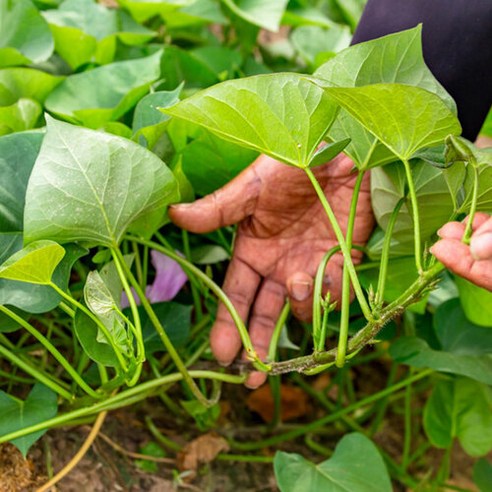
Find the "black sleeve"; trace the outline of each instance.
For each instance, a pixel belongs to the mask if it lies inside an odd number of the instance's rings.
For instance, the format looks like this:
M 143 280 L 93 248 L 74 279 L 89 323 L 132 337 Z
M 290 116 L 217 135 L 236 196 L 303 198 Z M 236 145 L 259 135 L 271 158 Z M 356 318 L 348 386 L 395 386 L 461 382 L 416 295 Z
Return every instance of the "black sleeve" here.
M 457 102 L 458 115 L 463 128 L 463 136 L 473 141 L 478 134 L 492 102 L 492 0 L 368 0 L 367 4 L 352 42 L 354 44 L 410 28 L 422 23 L 424 60 L 435 76 Z

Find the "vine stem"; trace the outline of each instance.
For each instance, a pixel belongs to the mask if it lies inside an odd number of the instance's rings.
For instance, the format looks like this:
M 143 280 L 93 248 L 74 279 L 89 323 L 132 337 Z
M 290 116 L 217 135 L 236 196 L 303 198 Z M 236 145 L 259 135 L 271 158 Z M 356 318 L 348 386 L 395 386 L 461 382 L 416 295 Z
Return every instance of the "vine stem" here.
M 350 300 L 350 276 L 346 260 L 343 267 L 342 288 L 341 313 L 339 339 L 337 348 L 336 365 L 340 368 L 344 366 L 346 354 L 349 326 Z M 363 179 L 365 174 L 364 169 L 358 173 L 354 187 L 347 226 L 346 241 L 348 251 L 351 252 L 354 227 L 355 223 L 358 199 Z
M 372 320 L 373 316 L 369 306 L 365 298 L 351 257 L 351 253 L 348 247 L 341 229 L 334 213 L 326 197 L 322 188 L 316 178 L 314 174 L 310 168 L 304 168 L 305 171 L 313 186 L 324 209 L 327 215 L 343 254 L 344 258 L 344 267 L 347 268 L 356 295 L 364 315 L 367 320 Z
M 84 391 L 93 398 L 98 399 L 102 398 L 104 395 L 97 392 L 88 385 L 53 344 L 28 322 L 9 309 L 5 306 L 0 305 L 0 312 L 4 313 L 25 329 L 42 344 L 45 348 L 58 362 L 79 386 Z
M 143 383 L 110 397 L 103 401 L 99 402 L 87 407 L 80 408 L 37 424 L 0 436 L 0 443 L 7 442 L 29 434 L 53 427 L 62 425 L 77 419 L 122 407 L 140 400 L 148 396 L 150 391 L 161 390 L 163 385 L 182 381 L 185 377 L 180 373 L 175 373 Z M 189 371 L 190 376 L 194 378 L 210 379 L 235 384 L 243 384 L 248 375 L 234 375 L 219 373 L 208 371 L 197 370 L 195 371 Z M 2 347 L 0 344 L 0 352 Z
M 414 237 L 415 259 L 417 270 L 420 276 L 423 272 L 422 261 L 421 236 L 418 204 L 416 192 L 409 162 L 407 159 L 401 159 L 404 165 L 409 191 L 412 211 L 414 226 Z
M 199 278 L 204 284 L 208 286 L 225 306 L 232 318 L 237 328 L 244 348 L 249 358 L 258 369 L 266 372 L 270 372 L 270 366 L 261 361 L 255 350 L 243 321 L 231 301 L 217 284 L 202 271 L 184 258 L 180 256 L 173 251 L 168 250 L 158 243 L 138 237 L 128 236 L 129 239 L 157 250 L 174 260 Z
M 190 375 L 183 361 L 173 345 L 141 288 L 137 280 L 133 275 L 130 269 L 123 260 L 121 264 L 126 275 L 140 299 L 141 304 L 147 313 L 152 324 L 157 332 L 167 351 L 177 368 L 182 375 L 185 382 L 193 394 L 201 404 L 208 407 L 212 404 L 202 393 Z M 122 259 L 122 254 L 119 250 L 115 250 L 116 255 Z
M 281 333 L 288 316 L 290 312 L 290 303 L 287 301 L 284 306 L 277 321 L 270 341 L 267 359 L 269 361 L 275 361 L 278 344 Z
M 30 375 L 63 398 L 69 401 L 73 400 L 74 396 L 72 394 L 57 383 L 51 380 L 49 377 L 42 373 L 36 368 L 25 362 L 15 355 L 2 345 L 0 345 L 0 355 L 16 365 L 26 373 Z
M 42 487 L 38 488 L 36 492 L 46 492 L 61 480 L 74 469 L 85 455 L 95 440 L 102 426 L 107 415 L 106 411 L 99 414 L 89 434 L 80 449 L 63 469 L 44 485 Z
M 81 303 L 76 300 L 64 291 L 53 282 L 52 282 L 48 284 L 63 298 L 80 310 L 90 318 L 103 333 L 114 352 L 123 371 L 126 373 L 128 368 L 126 363 L 120 351 L 116 345 L 108 330 L 93 313 Z
M 348 341 L 348 351 L 351 356 L 361 349 L 376 336 L 383 327 L 391 320 L 402 313 L 407 307 L 421 299 L 422 294 L 435 280 L 438 275 L 445 267 L 441 264 L 437 264 L 425 272 L 401 295 L 378 313 L 378 318 L 371 320 L 355 335 Z M 291 360 L 273 363 L 270 374 L 275 375 L 295 371 L 302 372 L 334 361 L 336 357 L 336 349 L 322 352 L 315 352 L 311 355 L 299 357 Z

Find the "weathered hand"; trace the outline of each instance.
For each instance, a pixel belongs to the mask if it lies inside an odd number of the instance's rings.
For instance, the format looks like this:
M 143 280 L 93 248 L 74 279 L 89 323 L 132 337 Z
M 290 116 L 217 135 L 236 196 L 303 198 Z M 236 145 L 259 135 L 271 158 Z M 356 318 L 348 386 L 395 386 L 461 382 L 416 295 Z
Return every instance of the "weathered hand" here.
M 473 223 L 473 231 L 469 247 L 461 241 L 465 228 L 465 223 L 455 222 L 447 223 L 437 232 L 441 240 L 431 247 L 431 251 L 444 265 L 452 271 L 479 286 L 492 291 L 492 217 L 484 213 L 476 213 Z
M 169 215 L 176 225 L 193 232 L 202 233 L 239 222 L 233 257 L 228 268 L 223 288 L 244 320 L 248 321 L 251 340 L 259 356 L 265 358 L 273 328 L 288 295 L 293 313 L 303 321 L 311 317 L 313 280 L 319 263 L 324 254 L 337 243 L 334 233 L 319 202 L 311 183 L 302 170 L 282 164 L 267 156 L 260 156 L 254 163 L 223 188 L 191 204 L 182 204 L 171 207 Z M 344 231 L 346 226 L 355 178 L 352 161 L 344 156 L 339 156 L 332 161 L 313 169 Z M 214 354 L 220 363 L 226 365 L 232 362 L 241 347 L 239 335 L 225 307 L 220 305 L 211 334 L 211 346 Z M 374 225 L 370 201 L 369 179 L 363 183 L 358 206 L 353 239 L 355 244 L 365 244 Z M 338 254 L 329 261 L 325 277 L 325 289 L 331 290 L 332 300 L 340 300 L 342 255 Z M 256 387 L 263 383 L 266 376 L 261 373 L 251 373 L 246 384 L 250 387 Z

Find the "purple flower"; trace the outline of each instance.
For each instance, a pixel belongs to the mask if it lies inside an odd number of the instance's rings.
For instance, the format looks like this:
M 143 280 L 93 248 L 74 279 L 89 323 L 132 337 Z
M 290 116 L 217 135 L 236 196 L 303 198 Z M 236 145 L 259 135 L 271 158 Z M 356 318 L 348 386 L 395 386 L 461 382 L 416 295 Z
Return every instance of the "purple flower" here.
M 152 303 L 168 301 L 174 298 L 186 282 L 188 278 L 179 264 L 165 255 L 155 250 L 150 250 L 151 262 L 155 269 L 156 273 L 154 282 L 146 287 L 145 293 L 148 300 Z M 123 291 L 121 299 L 121 307 L 125 308 L 129 306 L 128 298 Z M 136 303 L 140 305 L 140 300 L 132 287 L 132 292 L 135 297 Z

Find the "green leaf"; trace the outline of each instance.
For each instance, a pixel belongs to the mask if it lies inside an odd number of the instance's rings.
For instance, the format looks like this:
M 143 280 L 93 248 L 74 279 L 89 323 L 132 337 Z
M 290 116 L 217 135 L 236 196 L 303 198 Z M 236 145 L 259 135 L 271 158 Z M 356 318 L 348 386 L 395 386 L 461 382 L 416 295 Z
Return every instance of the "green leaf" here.
M 32 62 L 38 63 L 48 59 L 53 51 L 53 42 L 48 25 L 39 13 L 36 7 L 28 0 L 0 0 L 0 40 L 0 67 L 28 64 Z
M 88 62 L 94 62 L 100 64 L 110 63 L 114 58 L 117 37 L 127 44 L 142 44 L 154 37 L 155 33 L 137 23 L 126 13 L 120 10 L 107 8 L 91 0 L 65 0 L 58 9 L 45 11 L 43 15 L 48 21 L 54 37 L 56 50 L 70 65 L 74 69 Z M 77 49 L 72 49 L 75 44 Z
M 31 243 L 6 260 L 0 267 L 0 278 L 36 284 L 47 285 L 51 283 L 54 271 L 64 256 L 66 251 L 56 242 L 44 240 Z
M 461 304 L 468 319 L 474 324 L 485 327 L 492 327 L 492 292 L 483 288 L 481 288 L 470 282 L 458 276 L 455 279 L 459 291 Z
M 0 106 L 7 106 L 12 104 L 23 98 L 33 99 L 42 105 L 48 95 L 63 79 L 63 77 L 55 76 L 42 71 L 29 68 L 9 68 L 0 70 Z
M 169 29 L 174 29 L 192 26 L 198 24 L 206 23 L 221 24 L 226 24 L 227 20 L 221 11 L 219 3 L 213 0 L 199 0 L 170 13 L 163 13 L 162 16 L 166 24 Z
M 220 262 L 225 261 L 230 259 L 230 254 L 222 247 L 218 245 L 203 244 L 196 247 L 191 250 L 190 260 L 195 264 L 208 265 L 215 264 Z
M 366 492 L 388 492 L 392 490 L 390 479 L 384 463 L 375 445 L 364 435 L 357 433 L 344 435 L 338 444 L 331 458 L 317 465 L 297 454 L 281 452 L 276 453 L 274 461 L 275 476 L 281 492 L 295 492 L 299 491 L 320 492 L 345 492 L 349 491 Z
M 415 367 L 424 367 L 448 373 L 463 375 L 486 384 L 492 384 L 492 331 L 486 328 L 476 326 L 466 319 L 458 299 L 453 299 L 440 305 L 434 317 L 434 322 L 436 334 L 443 350 L 432 350 L 425 341 L 416 337 L 403 337 L 397 340 L 390 348 L 390 354 L 396 361 Z
M 177 103 L 182 89 L 182 84 L 172 91 L 162 91 L 149 94 L 140 100 L 136 107 L 134 112 L 132 128 L 134 140 L 144 144 L 147 148 L 152 149 L 164 131 L 169 117 L 161 112 L 159 108 L 172 106 Z
M 212 429 L 217 427 L 217 421 L 221 413 L 221 408 L 219 402 L 207 408 L 201 401 L 194 400 L 188 401 L 181 401 L 181 404 L 188 414 L 193 417 L 198 428 L 202 432 Z
M 46 109 L 72 122 L 77 122 L 92 128 L 97 128 L 109 121 L 114 121 L 118 119 L 133 107 L 148 91 L 151 83 L 157 80 L 160 75 L 160 59 L 162 52 L 160 51 L 150 56 L 139 59 L 113 63 L 85 72 L 67 77 L 48 97 L 46 101 Z M 93 89 L 97 87 L 97 92 Z
M 17 102 L 9 106 L 0 107 L 0 135 L 28 130 L 34 128 L 42 112 L 40 104 L 34 100 L 28 99 L 19 99 Z
M 228 7 L 233 12 L 242 19 L 250 23 L 265 29 L 275 32 L 279 30 L 281 20 L 287 6 L 288 0 L 279 0 L 266 2 L 261 0 L 222 0 L 222 3 Z
M 480 492 L 492 492 L 492 466 L 486 459 L 482 458 L 482 459 L 477 460 L 473 468 L 473 479 L 474 483 L 479 487 Z
M 471 456 L 482 456 L 488 453 L 492 448 L 492 390 L 484 384 L 465 378 L 459 378 L 452 381 L 438 381 L 424 409 L 424 429 L 429 439 L 434 446 L 442 448 L 450 447 L 454 438 L 458 439 L 464 450 Z
M 173 46 L 166 46 L 162 55 L 161 68 L 161 72 L 164 76 L 164 80 L 161 88 L 168 90 L 173 90 L 183 82 L 190 88 L 204 88 L 216 84 L 219 80 L 217 74 L 211 66 L 207 65 L 201 57 L 195 55 L 194 51 L 189 51 Z
M 0 305 L 7 305 L 14 306 L 28 313 L 42 313 L 47 312 L 53 309 L 60 303 L 61 297 L 50 286 L 35 284 L 12 280 L 0 279 Z M 63 289 L 67 289 L 73 263 L 79 258 L 87 253 L 87 250 L 76 245 L 65 245 L 66 254 L 56 269 L 53 276 L 53 282 Z M 0 262 L 2 262 L 18 251 L 22 250 L 22 235 L 18 233 L 0 234 Z
M 350 30 L 345 26 L 341 26 L 335 24 L 327 29 L 317 26 L 302 26 L 294 30 L 290 36 L 291 41 L 294 47 L 297 52 L 309 67 L 316 68 L 323 62 L 333 57 L 336 53 L 349 46 L 351 38 Z
M 325 164 L 335 157 L 344 150 L 346 146 L 350 143 L 350 139 L 345 139 L 338 142 L 334 142 L 326 145 L 319 149 L 313 157 L 309 163 L 309 167 L 315 167 L 319 165 Z
M 23 132 L 0 137 L 0 174 L 2 178 L 0 182 L 0 229 L 1 233 L 10 232 L 21 232 L 23 228 L 23 218 L 25 198 L 27 183 L 40 148 L 44 135 L 40 132 Z
M 376 84 L 361 87 L 345 88 L 326 87 L 325 91 L 359 122 L 368 131 L 393 152 L 395 156 L 402 160 L 409 160 L 415 152 L 423 148 L 433 146 L 442 142 L 449 134 L 461 134 L 461 127 L 457 118 L 442 100 L 436 95 L 421 88 L 400 84 Z
M 90 359 L 105 366 L 112 367 L 119 367 L 119 363 L 114 351 L 108 343 L 103 343 L 98 341 L 98 337 L 99 329 L 94 321 L 87 315 L 80 310 L 76 310 L 75 316 L 73 322 L 73 327 L 77 337 L 84 351 Z
M 307 167 L 318 146 L 336 115 L 336 105 L 332 103 L 322 90 L 303 78 L 292 74 L 276 74 L 274 75 L 261 75 L 239 80 L 228 81 L 203 91 L 163 111 L 164 112 L 202 126 L 221 137 L 238 144 L 263 153 L 289 164 L 300 167 Z
M 125 327 L 125 321 L 117 311 L 119 307 L 119 300 L 121 296 L 121 291 L 116 299 L 98 271 L 92 271 L 88 274 L 84 288 L 84 299 L 91 312 L 97 316 L 97 317 L 107 329 L 116 346 L 118 346 L 122 352 L 128 354 L 130 350 L 127 333 Z M 98 330 L 97 342 L 110 344 L 106 337 L 101 330 Z
M 117 0 L 120 5 L 130 12 L 132 16 L 138 23 L 142 23 L 148 19 L 157 15 L 164 17 L 168 14 L 175 11 L 181 7 L 187 6 L 193 4 L 196 0 Z
M 57 395 L 51 390 L 38 382 L 32 389 L 25 401 L 16 398 L 14 399 L 4 392 L 0 390 L 0 411 L 2 415 L 2 419 L 0 419 L 0 436 L 5 435 L 18 430 L 24 429 L 30 426 L 40 423 L 56 416 L 58 408 L 57 403 Z M 25 458 L 29 449 L 47 430 L 42 430 L 13 440 L 11 441 L 21 452 Z
M 185 147 L 182 153 L 182 164 L 183 170 L 198 195 L 206 195 L 223 186 L 237 175 L 244 169 L 257 157 L 258 153 L 219 138 L 207 131 L 201 131 L 200 135 Z
M 400 199 L 405 197 L 405 201 L 400 210 L 393 232 L 391 251 L 392 256 L 412 255 L 414 247 L 414 232 L 413 219 L 405 172 L 402 166 L 398 162 L 381 168 L 371 169 L 371 195 L 373 210 L 378 224 L 385 230 L 389 222 L 390 218 Z M 444 171 L 433 167 L 422 161 L 411 161 L 412 174 L 419 206 L 421 237 L 423 242 L 429 241 L 434 233 L 452 216 L 454 208 L 453 199 L 444 176 Z M 381 252 L 383 237 L 372 239 L 369 248 L 370 257 L 378 257 Z
M 324 80 L 323 85 L 330 87 L 357 87 L 384 82 L 406 84 L 420 87 L 439 96 L 455 114 L 456 110 L 454 101 L 439 83 L 425 64 L 422 54 L 421 25 L 417 27 L 352 46 L 341 52 L 318 69 L 314 76 Z M 372 167 L 385 164 L 395 159 L 392 153 L 383 145 L 346 111 L 342 110 L 330 131 L 330 137 L 337 141 L 351 136 L 352 141 L 345 151 L 359 167 Z
M 28 184 L 24 219 L 25 241 L 30 242 L 39 239 L 51 239 L 59 242 L 84 241 L 111 247 L 117 245 L 127 229 L 145 235 L 153 232 L 163 220 L 166 206 L 177 199 L 177 184 L 171 172 L 160 159 L 142 147 L 126 139 L 70 125 L 47 117 L 47 132 Z

